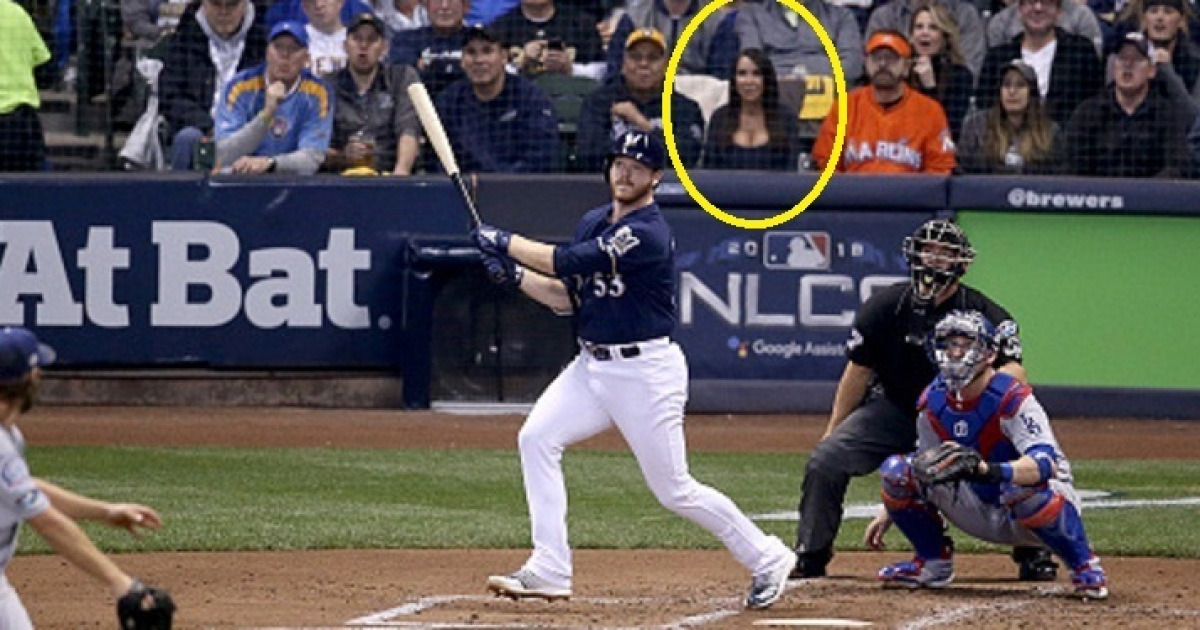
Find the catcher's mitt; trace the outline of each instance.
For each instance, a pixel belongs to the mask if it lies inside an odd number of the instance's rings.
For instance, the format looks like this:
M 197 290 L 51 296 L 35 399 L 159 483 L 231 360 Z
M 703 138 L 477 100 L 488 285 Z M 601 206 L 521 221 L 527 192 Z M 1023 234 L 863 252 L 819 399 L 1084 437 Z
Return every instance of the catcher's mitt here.
M 948 441 L 919 453 L 913 460 L 913 471 L 918 480 L 924 484 L 929 485 L 952 483 L 962 480 L 973 480 L 979 477 L 978 468 L 982 460 L 981 454 L 974 449 L 952 441 Z
M 121 628 L 125 630 L 171 630 L 172 620 L 176 607 L 169 593 L 165 590 L 146 585 L 135 579 L 128 592 L 117 600 L 117 612 Z

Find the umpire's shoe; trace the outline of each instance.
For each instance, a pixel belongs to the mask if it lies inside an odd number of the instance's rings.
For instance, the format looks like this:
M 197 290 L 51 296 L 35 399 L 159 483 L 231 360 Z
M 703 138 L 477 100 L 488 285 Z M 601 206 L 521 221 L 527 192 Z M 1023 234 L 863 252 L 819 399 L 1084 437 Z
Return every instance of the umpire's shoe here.
M 797 561 L 796 555 L 789 550 L 776 564 L 753 577 L 750 591 L 745 602 L 745 607 L 749 609 L 764 609 L 769 607 L 773 604 L 782 596 L 786 589 L 788 579 L 794 568 Z
M 804 579 L 825 577 L 827 573 L 827 566 L 833 556 L 832 550 L 825 549 L 811 552 L 797 552 L 797 562 L 790 576 L 791 579 Z
M 1054 560 L 1052 554 L 1048 549 L 1036 547 L 1015 547 L 1012 552 L 1011 557 L 1018 565 L 1018 580 L 1023 581 L 1050 582 L 1057 580 L 1058 565 Z
M 508 597 L 514 600 L 531 598 L 536 599 L 543 599 L 547 601 L 566 600 L 573 594 L 569 588 L 556 587 L 527 569 L 521 569 L 514 573 L 506 576 L 493 575 L 488 578 L 487 589 L 498 597 L 503 596 Z

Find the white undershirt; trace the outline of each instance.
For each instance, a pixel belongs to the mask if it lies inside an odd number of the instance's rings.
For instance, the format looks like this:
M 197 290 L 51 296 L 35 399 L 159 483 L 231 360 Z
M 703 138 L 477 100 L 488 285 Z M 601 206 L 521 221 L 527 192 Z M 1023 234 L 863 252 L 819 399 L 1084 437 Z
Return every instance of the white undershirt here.
M 1057 40 L 1056 38 L 1035 52 L 1022 47 L 1022 59 L 1036 71 L 1038 80 L 1038 90 L 1043 99 L 1047 96 L 1050 84 L 1052 66 L 1057 48 Z

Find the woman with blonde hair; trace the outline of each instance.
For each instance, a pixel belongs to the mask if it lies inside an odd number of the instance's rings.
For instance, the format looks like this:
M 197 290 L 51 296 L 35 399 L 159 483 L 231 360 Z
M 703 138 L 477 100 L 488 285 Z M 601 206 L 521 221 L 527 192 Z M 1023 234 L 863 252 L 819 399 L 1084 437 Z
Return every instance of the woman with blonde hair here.
M 1055 172 L 1054 144 L 1058 129 L 1056 124 L 1050 119 L 1037 88 L 1037 74 L 1033 67 L 1021 60 L 1012 60 L 1002 74 L 999 97 L 991 108 L 975 112 L 965 120 L 957 152 L 958 164 L 962 171 L 968 173 L 1043 174 Z
M 968 110 L 975 79 L 967 65 L 961 50 L 959 26 L 950 12 L 943 5 L 931 4 L 919 9 L 913 14 L 909 24 L 909 37 L 914 49 L 913 65 L 909 77 L 909 84 L 920 92 L 936 100 L 942 105 L 953 135 L 958 138 L 962 124 Z

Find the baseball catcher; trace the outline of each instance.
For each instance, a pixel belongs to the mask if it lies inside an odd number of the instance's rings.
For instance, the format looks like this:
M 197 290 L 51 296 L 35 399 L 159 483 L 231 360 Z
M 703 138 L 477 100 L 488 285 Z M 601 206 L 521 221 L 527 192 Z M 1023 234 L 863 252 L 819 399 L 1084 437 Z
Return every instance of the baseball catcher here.
M 1016 546 L 1045 545 L 1070 568 L 1075 592 L 1084 598 L 1103 599 L 1108 595 L 1107 577 L 1087 538 L 1069 465 L 1053 433 L 1047 415 L 1029 387 L 991 366 L 996 352 L 996 331 L 979 311 L 953 311 L 937 324 L 927 346 L 939 372 L 918 400 L 918 449 L 913 455 L 893 455 L 880 467 L 884 511 L 868 526 L 865 543 L 871 548 L 882 549 L 885 530 L 894 522 L 916 550 L 914 559 L 882 567 L 877 576 L 886 584 L 910 587 L 944 588 L 953 581 L 953 541 L 947 535 L 943 517 L 967 533 L 993 543 Z
M 161 518 L 153 508 L 133 503 L 110 503 L 82 496 L 32 475 L 24 459 L 25 443 L 17 422 L 34 405 L 42 367 L 54 361 L 55 351 L 40 342 L 32 332 L 24 328 L 0 327 L 0 438 L 0 471 L 4 480 L 0 487 L 0 527 L 9 532 L 0 544 L 0 613 L 0 628 L 7 630 L 30 630 L 34 625 L 7 577 L 7 565 L 17 547 L 20 524 L 24 521 L 58 553 L 81 570 L 106 585 L 110 593 L 117 598 L 117 616 L 123 630 L 170 630 L 175 605 L 165 591 L 146 586 L 123 571 L 95 546 L 75 521 L 93 520 L 140 535 L 142 528 L 155 529 L 161 526 Z

